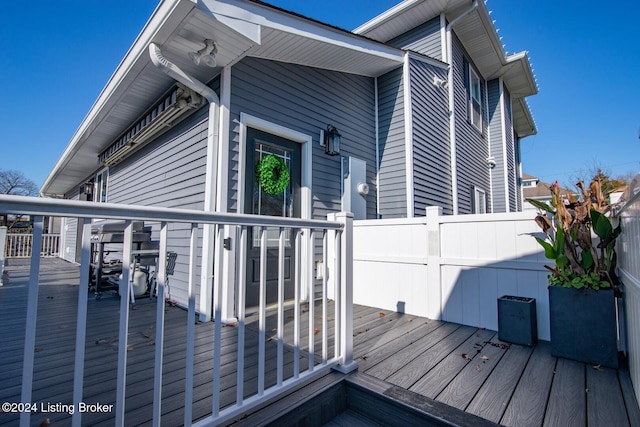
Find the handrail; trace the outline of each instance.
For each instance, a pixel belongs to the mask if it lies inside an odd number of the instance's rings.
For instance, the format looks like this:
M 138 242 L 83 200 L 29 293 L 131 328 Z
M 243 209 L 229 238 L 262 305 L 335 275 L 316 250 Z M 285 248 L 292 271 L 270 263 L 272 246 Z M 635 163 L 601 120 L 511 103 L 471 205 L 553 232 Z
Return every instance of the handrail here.
M 57 216 L 63 216 L 83 218 L 94 218 L 118 220 L 160 221 L 173 222 L 227 225 L 262 226 L 273 226 L 297 228 L 315 228 L 333 230 L 338 230 L 342 228 L 342 224 L 334 221 L 249 215 L 250 214 L 218 213 L 208 212 L 190 209 L 169 208 L 108 203 L 99 203 L 61 199 L 39 198 L 22 196 L 0 195 L 0 211 L 8 213 L 18 213 L 28 215 Z
M 330 214 L 328 220 L 319 220 L 226 213 L 215 213 L 196 210 L 0 195 L 0 212 L 30 214 L 34 222 L 29 281 L 27 287 L 27 307 L 21 401 L 31 402 L 33 388 L 40 265 L 44 216 L 78 218 L 78 228 L 63 237 L 78 240 L 80 251 L 80 284 L 88 284 L 91 255 L 92 219 L 124 220 L 122 251 L 122 260 L 131 260 L 134 241 L 133 221 L 153 222 L 159 243 L 157 270 L 154 373 L 153 378 L 153 422 L 158 425 L 162 416 L 163 383 L 162 379 L 166 285 L 166 257 L 171 238 L 183 239 L 181 225 L 179 236 L 170 234 L 169 228 L 172 223 L 190 224 L 189 258 L 182 262 L 187 265 L 186 281 L 188 301 L 183 301 L 188 308 L 186 334 L 189 339 L 186 355 L 186 367 L 194 365 L 193 339 L 194 335 L 196 265 L 200 261 L 198 231 L 202 224 L 212 225 L 215 233 L 213 243 L 214 255 L 213 276 L 207 279 L 213 295 L 212 310 L 214 317 L 212 383 L 212 408 L 210 413 L 194 425 L 213 425 L 233 419 L 270 399 L 322 374 L 330 369 L 350 372 L 358 367 L 353 360 L 352 301 L 352 215 L 345 212 Z M 249 227 L 257 227 L 251 231 L 260 237 L 258 313 L 258 375 L 245 373 L 244 360 L 246 308 L 237 306 L 236 324 L 239 343 L 236 359 L 238 390 L 235 402 L 223 402 L 221 377 L 222 325 L 227 319 L 225 311 L 236 301 L 245 301 L 245 286 L 235 286 L 244 282 L 249 260 L 246 254 Z M 120 299 L 115 412 L 115 425 L 124 425 L 126 394 L 130 301 L 133 291 L 134 266 L 124 261 L 119 286 Z M 267 384 L 267 285 L 268 235 L 274 228 L 279 230 L 277 265 L 278 328 L 277 335 L 278 354 L 276 359 L 278 378 L 275 385 Z M 294 264 L 291 272 L 294 312 L 294 372 L 284 375 L 285 258 L 285 229 L 290 229 Z M 74 365 L 73 404 L 78 406 L 83 396 L 88 293 L 86 286 L 78 286 L 76 341 Z M 308 304 L 308 319 L 316 319 L 314 297 L 318 280 L 321 284 L 322 335 L 317 344 L 314 320 L 302 321 L 302 304 Z M 194 370 L 188 368 L 185 373 L 185 425 L 192 425 L 193 387 Z M 258 383 L 257 393 L 246 394 L 241 385 L 255 378 Z M 78 411 L 72 414 L 72 426 L 82 426 L 82 413 Z M 327 320 L 330 303 L 335 311 L 335 325 L 331 329 Z M 20 425 L 30 425 L 30 413 L 20 414 Z M 321 277 L 316 279 L 315 270 L 318 257 L 323 270 Z M 232 250 L 226 235 L 234 235 L 237 243 Z M 302 327 L 309 325 L 309 335 L 303 339 Z M 227 250 L 236 251 L 227 259 L 224 255 Z M 309 361 L 308 366 L 300 366 L 303 357 Z M 233 279 L 233 270 L 238 271 L 238 280 Z M 329 354 L 330 342 L 334 347 L 334 354 Z M 327 298 L 330 291 L 335 299 Z

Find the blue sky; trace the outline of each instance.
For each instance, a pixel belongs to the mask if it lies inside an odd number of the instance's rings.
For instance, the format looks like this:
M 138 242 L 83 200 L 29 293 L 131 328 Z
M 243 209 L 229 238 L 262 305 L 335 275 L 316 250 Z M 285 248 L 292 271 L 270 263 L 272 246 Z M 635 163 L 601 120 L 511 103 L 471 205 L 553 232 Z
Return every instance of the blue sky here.
M 489 0 L 487 4 L 508 52 L 529 51 L 540 92 L 528 99 L 539 133 L 522 141 L 523 171 L 547 181 L 557 180 L 569 185 L 577 175 L 584 175 L 596 166 L 601 166 L 613 176 L 640 171 L 640 13 L 640 2 L 628 1 L 619 3 L 614 15 L 599 2 L 570 0 Z M 58 2 L 37 0 L 29 2 L 0 2 L 3 24 L 0 28 L 0 78 L 2 94 L 0 105 L 1 146 L 0 169 L 18 169 L 40 186 L 111 75 L 157 5 L 157 0 L 63 0 Z M 334 0 L 316 1 L 272 0 L 271 4 L 347 29 L 352 29 L 396 4 L 398 0 Z

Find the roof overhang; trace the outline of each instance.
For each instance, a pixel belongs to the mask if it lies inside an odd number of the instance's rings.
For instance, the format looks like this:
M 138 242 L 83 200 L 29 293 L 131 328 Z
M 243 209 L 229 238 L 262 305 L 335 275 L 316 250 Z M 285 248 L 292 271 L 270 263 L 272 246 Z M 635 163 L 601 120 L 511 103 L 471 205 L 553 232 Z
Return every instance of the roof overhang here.
M 452 22 L 458 17 L 463 16 L 454 23 L 453 30 L 482 76 L 487 80 L 502 78 L 514 102 L 514 126 L 520 137 L 536 133 L 535 126 L 526 102 L 520 100 L 527 96 L 535 95 L 538 90 L 527 52 L 523 52 L 507 55 L 484 1 L 479 0 L 476 8 L 468 14 L 464 13 L 471 8 L 472 0 L 406 0 L 384 13 L 355 29 L 354 32 L 382 42 L 386 42 L 427 21 L 444 14 L 448 22 Z
M 148 45 L 153 42 L 162 48 L 163 54 L 186 73 L 203 82 L 209 82 L 219 74 L 222 67 L 231 65 L 248 56 L 373 77 L 386 73 L 402 64 L 404 52 L 379 42 L 256 1 L 246 0 L 164 0 L 159 5 L 111 77 L 75 133 L 42 186 L 41 194 L 55 196 L 67 193 L 99 168 L 98 155 L 126 131 L 129 126 L 142 116 L 149 107 L 173 85 L 174 81 L 153 66 L 148 53 Z M 195 65 L 188 57 L 188 52 L 199 50 L 206 38 L 215 40 L 218 50 L 216 68 Z

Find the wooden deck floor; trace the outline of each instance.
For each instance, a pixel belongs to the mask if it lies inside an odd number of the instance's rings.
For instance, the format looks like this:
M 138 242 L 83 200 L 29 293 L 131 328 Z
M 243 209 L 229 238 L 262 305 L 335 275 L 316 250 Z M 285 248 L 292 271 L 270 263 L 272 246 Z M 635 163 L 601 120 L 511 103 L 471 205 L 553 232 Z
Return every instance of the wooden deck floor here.
M 357 380 L 390 397 L 418 408 L 445 408 L 453 419 L 471 425 L 481 419 L 508 426 L 640 426 L 640 416 L 627 371 L 599 370 L 587 365 L 550 356 L 549 344 L 543 342 L 533 348 L 499 342 L 496 332 L 360 306 L 354 307 L 354 354 L 359 364 Z M 71 403 L 78 273 L 77 267 L 59 260 L 43 260 L 39 298 L 33 403 Z M 117 297 L 106 297 L 99 301 L 90 299 L 87 333 L 84 402 L 114 403 L 115 395 L 119 301 Z M 9 279 L 0 292 L 0 401 L 18 402 L 20 391 L 28 266 L 10 259 L 7 268 Z M 151 420 L 155 305 L 146 300 L 138 303 L 130 313 L 126 417 L 126 425 L 146 425 Z M 163 424 L 181 425 L 183 413 L 185 334 L 186 312 L 176 307 L 167 307 L 163 381 Z M 212 323 L 198 323 L 196 327 L 196 364 L 194 418 L 202 418 L 210 409 L 212 334 Z M 267 415 L 273 417 L 291 406 L 291 400 L 342 380 L 342 375 L 328 374 L 302 390 L 297 390 L 272 403 L 269 415 L 263 409 L 236 424 L 251 425 L 268 422 Z M 228 351 L 222 356 L 223 402 L 229 403 L 236 397 L 234 361 L 237 344 L 237 327 L 223 327 L 222 346 Z M 255 392 L 257 334 L 255 322 L 248 324 L 245 365 L 245 395 Z M 82 423 L 87 425 L 113 425 L 113 413 L 84 415 Z M 69 413 L 34 413 L 31 424 L 38 425 L 46 417 L 66 425 Z M 0 425 L 14 425 L 18 415 L 0 413 Z M 292 371 L 293 353 L 287 349 L 285 376 Z M 268 364 L 267 384 L 275 382 L 275 370 Z M 273 359 L 275 353 L 272 339 L 268 338 L 267 355 Z M 377 418 L 381 425 L 394 425 L 394 420 Z M 272 331 L 273 318 L 269 316 L 267 331 Z M 309 328 L 303 326 L 303 343 L 308 335 Z M 304 353 L 299 365 L 308 366 Z M 348 420 L 358 409 L 349 408 Z M 316 325 L 322 314 L 316 312 Z

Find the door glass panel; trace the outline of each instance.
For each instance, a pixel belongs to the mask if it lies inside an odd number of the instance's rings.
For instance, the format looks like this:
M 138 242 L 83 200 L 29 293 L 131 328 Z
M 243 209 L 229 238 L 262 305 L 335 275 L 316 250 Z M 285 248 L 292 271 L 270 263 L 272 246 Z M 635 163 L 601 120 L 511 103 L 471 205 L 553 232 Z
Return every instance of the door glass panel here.
M 293 217 L 294 198 L 292 190 L 290 185 L 280 194 L 275 195 L 264 193 L 257 182 L 253 184 L 253 195 L 252 199 L 253 213 L 258 215 L 262 215 L 286 217 Z M 291 151 L 281 147 L 276 147 L 256 138 L 255 143 L 254 167 L 256 171 L 263 158 L 270 154 L 273 154 L 283 159 L 291 174 Z M 277 248 L 279 244 L 279 228 L 267 227 L 267 248 Z M 253 227 L 253 248 L 260 248 L 260 227 Z M 291 247 L 291 229 L 285 229 L 285 247 Z

